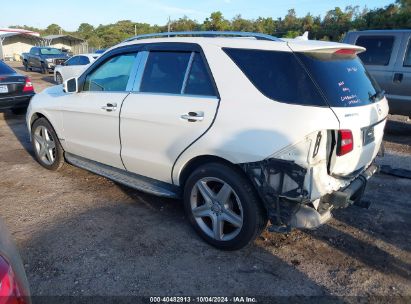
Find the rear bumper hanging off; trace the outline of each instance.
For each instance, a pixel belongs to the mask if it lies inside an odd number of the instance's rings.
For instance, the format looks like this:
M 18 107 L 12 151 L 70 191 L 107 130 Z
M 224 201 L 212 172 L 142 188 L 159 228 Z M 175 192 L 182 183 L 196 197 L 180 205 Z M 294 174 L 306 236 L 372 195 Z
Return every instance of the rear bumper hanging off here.
M 307 171 L 293 162 L 275 159 L 269 159 L 261 162 L 242 164 L 241 166 L 251 179 L 262 199 L 267 210 L 270 221 L 272 225 L 268 230 L 279 232 L 289 232 L 291 228 L 312 229 L 317 228 L 332 218 L 331 211 L 333 209 L 344 208 L 354 204 L 360 207 L 368 208 L 369 203 L 364 203 L 361 199 L 365 190 L 368 179 L 378 171 L 378 165 L 372 164 L 349 184 L 344 188 L 321 197 L 318 207 L 314 208 L 307 192 L 303 188 L 304 178 Z

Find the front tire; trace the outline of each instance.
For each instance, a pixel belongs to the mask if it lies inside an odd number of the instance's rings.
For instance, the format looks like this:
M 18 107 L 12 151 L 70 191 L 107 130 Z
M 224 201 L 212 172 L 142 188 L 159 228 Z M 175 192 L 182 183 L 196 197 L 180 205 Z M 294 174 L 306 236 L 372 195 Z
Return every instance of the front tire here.
M 41 67 L 41 73 L 43 74 L 47 74 L 48 72 L 48 70 L 46 66 L 44 65 L 46 64 L 42 64 Z
M 40 118 L 33 123 L 31 130 L 32 144 L 36 159 L 42 166 L 49 170 L 56 171 L 61 168 L 64 163 L 64 151 L 54 130 L 50 123 L 44 118 Z
M 230 166 L 219 163 L 210 163 L 202 166 L 195 170 L 190 176 L 185 184 L 184 191 L 184 205 L 186 213 L 190 222 L 198 234 L 208 243 L 217 248 L 224 250 L 236 250 L 245 246 L 251 242 L 260 234 L 267 224 L 267 214 L 263 207 L 260 199 L 254 188 L 248 179 L 238 170 Z
M 59 84 L 59 85 L 63 83 L 63 78 L 61 74 L 57 72 L 56 75 L 56 83 Z

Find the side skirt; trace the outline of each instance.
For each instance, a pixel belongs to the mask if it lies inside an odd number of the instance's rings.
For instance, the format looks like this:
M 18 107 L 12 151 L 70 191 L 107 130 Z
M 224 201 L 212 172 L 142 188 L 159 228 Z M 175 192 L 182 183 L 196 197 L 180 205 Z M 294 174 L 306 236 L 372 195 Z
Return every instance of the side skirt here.
M 181 191 L 180 187 L 143 176 L 97 162 L 73 154 L 65 152 L 65 158 L 67 162 L 73 165 L 102 176 L 129 187 L 140 191 L 158 196 L 177 199 L 181 198 Z

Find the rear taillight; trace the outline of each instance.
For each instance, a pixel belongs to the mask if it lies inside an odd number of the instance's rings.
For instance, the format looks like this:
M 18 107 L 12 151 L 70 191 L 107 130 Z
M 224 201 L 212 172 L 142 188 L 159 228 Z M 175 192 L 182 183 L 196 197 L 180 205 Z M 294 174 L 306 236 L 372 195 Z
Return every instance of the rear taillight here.
M 0 256 L 0 304 L 24 304 L 28 302 L 26 297 L 22 293 L 12 268 L 9 264 L 4 258 Z
M 338 131 L 337 150 L 337 156 L 341 156 L 346 154 L 352 151 L 354 142 L 353 141 L 353 135 L 351 131 L 352 130 L 340 130 Z
M 25 85 L 23 89 L 23 92 L 33 92 L 34 90 L 33 84 L 32 83 L 30 79 L 31 78 L 26 78 L 25 83 Z
M 338 49 L 338 50 L 334 52 L 334 54 L 341 55 L 355 55 L 357 52 L 357 50 L 353 49 Z

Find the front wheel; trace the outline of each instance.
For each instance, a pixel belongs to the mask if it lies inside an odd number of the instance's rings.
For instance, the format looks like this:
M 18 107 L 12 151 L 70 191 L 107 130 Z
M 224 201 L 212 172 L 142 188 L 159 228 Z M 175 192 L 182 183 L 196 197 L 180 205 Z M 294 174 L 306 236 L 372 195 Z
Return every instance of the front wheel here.
M 33 123 L 31 130 L 32 143 L 36 159 L 42 166 L 50 170 L 56 171 L 61 168 L 64 163 L 63 149 L 60 144 L 59 140 L 53 128 L 49 122 L 44 118 L 40 118 Z
M 184 192 L 184 204 L 186 213 L 191 223 L 198 234 L 208 243 L 220 249 L 227 250 L 236 250 L 245 246 L 251 242 L 260 234 L 267 224 L 267 215 L 255 190 L 249 180 L 240 172 L 230 166 L 218 163 L 210 163 L 200 167 L 193 172 L 188 179 L 185 185 Z
M 42 64 L 41 67 L 41 73 L 43 74 L 47 74 L 48 72 L 47 66 L 44 64 Z
M 59 84 L 59 85 L 63 83 L 63 78 L 61 74 L 57 72 L 56 75 L 56 83 Z

